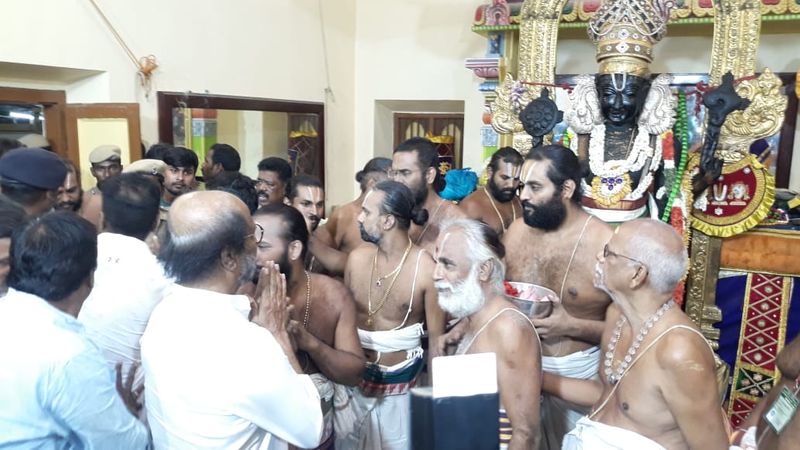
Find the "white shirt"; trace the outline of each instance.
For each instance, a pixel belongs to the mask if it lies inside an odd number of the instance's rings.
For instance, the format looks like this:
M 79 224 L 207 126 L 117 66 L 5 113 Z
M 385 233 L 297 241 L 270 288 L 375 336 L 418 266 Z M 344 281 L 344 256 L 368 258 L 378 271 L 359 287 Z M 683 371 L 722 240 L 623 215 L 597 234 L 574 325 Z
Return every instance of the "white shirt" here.
M 156 449 L 286 449 L 286 441 L 302 448 L 312 448 L 319 445 L 323 423 L 319 394 L 309 376 L 295 373 L 277 340 L 265 329 L 248 321 L 249 302 L 246 296 L 220 294 L 215 292 L 173 285 L 164 298 L 156 307 L 141 341 L 142 364 L 144 369 L 146 410 Z
M 98 236 L 98 251 L 97 268 L 94 275 L 94 287 L 81 308 L 78 319 L 85 327 L 86 335 L 100 347 L 106 360 L 113 369 L 117 362 L 123 363 L 122 372 L 126 377 L 131 364 L 140 362 L 140 340 L 153 309 L 163 296 L 164 290 L 171 283 L 165 275 L 163 269 L 144 241 L 120 234 L 103 233 Z M 140 370 L 136 377 L 135 386 L 138 387 L 142 382 Z
M 148 443 L 147 429 L 130 414 L 116 391 L 114 374 L 108 367 L 99 350 L 83 333 L 82 325 L 73 317 L 60 311 L 37 296 L 10 289 L 0 301 L 0 449 L 71 449 L 144 449 Z

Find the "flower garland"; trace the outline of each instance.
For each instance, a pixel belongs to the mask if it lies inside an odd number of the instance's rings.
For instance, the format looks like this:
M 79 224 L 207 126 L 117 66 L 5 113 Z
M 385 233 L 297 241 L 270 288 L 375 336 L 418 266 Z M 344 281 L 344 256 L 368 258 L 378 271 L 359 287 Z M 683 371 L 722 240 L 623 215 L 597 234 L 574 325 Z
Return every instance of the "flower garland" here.
M 686 94 L 680 90 L 678 92 L 677 118 L 675 129 L 681 141 L 681 152 L 679 161 L 679 165 L 676 169 L 675 177 L 673 179 L 665 209 L 662 215 L 661 220 L 665 222 L 669 222 L 672 206 L 680 190 L 688 158 L 689 137 L 688 130 L 687 100 Z
M 590 136 L 589 155 L 590 169 L 595 176 L 604 177 L 617 177 L 623 174 L 637 171 L 643 167 L 647 159 L 653 156 L 653 148 L 650 146 L 648 133 L 635 130 L 636 136 L 633 143 L 633 147 L 625 160 L 615 160 L 605 161 L 605 142 L 606 128 L 604 124 L 597 124 L 593 126 Z

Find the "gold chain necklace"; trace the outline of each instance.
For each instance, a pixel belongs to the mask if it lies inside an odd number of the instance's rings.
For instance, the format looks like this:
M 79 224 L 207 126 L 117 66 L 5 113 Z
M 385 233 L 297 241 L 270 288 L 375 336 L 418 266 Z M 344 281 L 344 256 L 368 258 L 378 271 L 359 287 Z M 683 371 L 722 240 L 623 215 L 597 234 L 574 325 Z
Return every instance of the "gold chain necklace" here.
M 308 271 L 304 269 L 304 271 L 306 278 L 306 305 L 303 322 L 304 329 L 308 330 L 308 326 L 310 315 L 311 291 L 311 285 L 310 276 Z
M 503 232 L 507 231 L 507 226 L 506 228 L 505 222 L 491 195 L 485 187 L 483 189 L 499 219 L 500 219 Z M 513 202 L 513 197 L 511 201 L 512 215 L 512 224 L 516 219 L 516 211 Z
M 433 213 L 429 218 L 415 242 L 417 244 L 421 243 L 422 238 L 435 217 L 439 211 L 439 210 L 446 200 L 440 198 L 440 201 Z
M 373 261 L 368 293 L 368 317 L 366 323 L 370 327 L 373 323 L 373 316 L 379 312 L 387 302 L 390 293 L 400 273 L 400 269 L 396 271 L 381 300 L 377 307 L 373 311 L 372 304 L 372 278 L 374 278 L 377 264 L 377 256 L 378 250 L 377 248 Z M 409 254 L 413 244 L 409 238 L 409 242 L 400 261 L 398 268 L 402 268 Z

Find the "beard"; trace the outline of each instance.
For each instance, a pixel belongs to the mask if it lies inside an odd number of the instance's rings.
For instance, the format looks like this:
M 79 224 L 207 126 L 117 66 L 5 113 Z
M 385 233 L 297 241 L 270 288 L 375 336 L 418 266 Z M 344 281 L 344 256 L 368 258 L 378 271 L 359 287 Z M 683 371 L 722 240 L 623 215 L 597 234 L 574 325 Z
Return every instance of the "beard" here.
M 280 273 L 284 274 L 287 283 L 291 280 L 292 276 L 292 267 L 289 261 L 288 252 L 284 252 L 277 262 Z M 261 272 L 262 266 L 258 266 L 255 271 L 251 279 L 254 284 L 258 284 L 259 276 Z
M 526 200 L 522 201 L 524 222 L 529 226 L 547 231 L 551 231 L 557 229 L 564 221 L 566 217 L 566 208 L 557 192 L 547 201 L 539 206 L 535 206 Z
M 82 205 L 80 200 L 76 202 L 73 201 L 59 202 L 54 205 L 55 210 L 70 211 L 78 211 Z
M 366 230 L 363 224 L 359 224 L 359 229 L 362 240 L 369 243 L 375 244 L 377 245 L 380 240 L 380 236 L 376 236 L 372 235 L 368 232 Z
M 442 281 L 435 282 L 435 287 L 438 291 L 438 303 L 443 310 L 455 318 L 459 319 L 470 316 L 480 310 L 484 305 L 486 300 L 478 279 L 479 266 L 475 263 L 466 279 L 454 285 L 448 282 Z
M 512 200 L 516 195 L 516 190 L 511 188 L 507 189 L 502 189 L 498 187 L 493 178 L 489 179 L 489 180 L 487 185 L 490 193 L 495 200 L 502 203 L 506 203 Z
M 424 178 L 421 178 L 418 184 L 414 186 L 408 186 L 412 193 L 413 194 L 416 206 L 422 206 L 425 202 L 427 198 L 428 192 L 428 188 Z

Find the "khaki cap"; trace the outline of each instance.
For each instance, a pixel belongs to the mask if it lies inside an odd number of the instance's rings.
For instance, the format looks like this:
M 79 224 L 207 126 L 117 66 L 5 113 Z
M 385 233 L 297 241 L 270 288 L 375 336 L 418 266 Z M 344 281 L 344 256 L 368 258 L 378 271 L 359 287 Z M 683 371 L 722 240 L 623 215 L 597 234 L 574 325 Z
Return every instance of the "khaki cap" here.
M 96 148 L 90 153 L 89 158 L 90 163 L 95 164 L 101 163 L 110 160 L 121 160 L 121 150 L 119 146 L 115 145 L 101 145 Z
M 124 168 L 123 173 L 130 173 L 134 172 L 143 173 L 150 175 L 164 175 L 167 166 L 163 161 L 154 159 L 141 159 L 130 164 Z
M 47 139 L 43 136 L 39 134 L 32 133 L 21 137 L 17 140 L 26 147 L 31 148 L 41 148 L 48 147 L 51 145 Z

